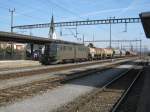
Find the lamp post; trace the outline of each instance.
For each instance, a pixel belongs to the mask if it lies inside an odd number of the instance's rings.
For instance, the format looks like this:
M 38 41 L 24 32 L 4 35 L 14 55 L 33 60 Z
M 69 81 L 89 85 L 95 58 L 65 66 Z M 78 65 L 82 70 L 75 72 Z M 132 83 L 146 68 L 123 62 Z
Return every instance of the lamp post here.
M 142 57 L 142 40 L 140 40 L 140 60 Z
M 82 37 L 83 41 L 83 45 L 84 43 L 84 33 Z
M 111 20 L 109 20 L 110 24 L 110 49 L 111 47 Z

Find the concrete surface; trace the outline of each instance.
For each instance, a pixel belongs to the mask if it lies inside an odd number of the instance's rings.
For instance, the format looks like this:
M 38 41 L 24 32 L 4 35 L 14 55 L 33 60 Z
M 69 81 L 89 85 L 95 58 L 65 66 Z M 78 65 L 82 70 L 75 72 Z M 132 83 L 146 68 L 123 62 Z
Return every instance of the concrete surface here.
M 41 66 L 41 65 L 38 61 L 26 60 L 7 60 L 3 61 L 0 61 L 0 69 L 1 71 L 4 70 L 12 69 L 26 67 L 32 67 Z

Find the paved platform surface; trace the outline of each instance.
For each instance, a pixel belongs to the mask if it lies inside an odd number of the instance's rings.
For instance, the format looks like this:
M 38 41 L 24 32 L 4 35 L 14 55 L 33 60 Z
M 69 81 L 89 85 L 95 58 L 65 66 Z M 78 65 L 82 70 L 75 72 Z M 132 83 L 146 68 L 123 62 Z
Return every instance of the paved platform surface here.
M 26 60 L 3 60 L 5 61 L 0 61 L 0 70 L 5 70 L 19 68 L 28 67 L 41 66 L 41 65 L 38 61 Z
M 59 67 L 57 68 L 62 67 L 66 67 L 74 65 L 83 65 L 91 63 L 94 63 L 95 61 L 91 61 L 93 62 L 88 62 L 78 63 L 64 64 L 53 65 L 45 66 L 39 66 L 35 67 L 21 68 L 14 69 L 12 70 L 13 69 L 9 70 L 1 70 L 0 68 L 1 73 L 0 71 L 0 75 L 10 74 L 11 73 L 24 72 L 36 70 L 49 69 Z M 105 65 L 108 64 L 109 65 L 111 63 L 115 63 L 113 64 L 121 62 L 130 61 L 135 59 L 137 58 L 128 58 L 130 59 L 118 60 L 117 60 L 113 62 L 106 62 Z M 104 62 L 108 60 L 99 60 L 101 61 L 96 61 L 98 62 Z M 100 63 L 102 64 L 104 63 Z
M 145 79 L 144 84 L 140 98 L 137 110 L 137 112 L 150 112 L 150 65 L 146 68 L 145 73 Z
M 70 63 L 66 64 L 50 65 L 46 66 L 40 65 L 42 64 L 38 62 L 40 61 L 25 60 L 6 60 L 4 61 L 0 61 L 0 70 L 2 74 L 2 71 L 4 75 L 6 71 L 7 72 L 11 72 L 15 71 L 13 72 L 18 71 L 16 72 L 24 70 L 38 69 L 41 68 L 41 69 L 45 68 L 49 68 L 53 67 L 51 68 L 55 67 L 68 66 L 77 64 L 81 65 L 83 64 L 96 62 L 97 61 L 92 61 L 88 62 L 90 61 L 79 63 Z M 100 60 L 97 62 L 103 62 L 108 61 L 110 60 Z

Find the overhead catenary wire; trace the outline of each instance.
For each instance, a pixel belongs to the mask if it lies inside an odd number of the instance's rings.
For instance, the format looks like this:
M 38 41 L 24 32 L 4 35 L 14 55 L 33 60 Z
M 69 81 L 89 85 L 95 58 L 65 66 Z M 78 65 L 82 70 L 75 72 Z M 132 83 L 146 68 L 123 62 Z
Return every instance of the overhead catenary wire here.
M 45 6 L 48 5 L 43 1 L 42 3 L 41 1 L 38 1 L 40 3 L 40 8 L 34 7 L 27 4 L 23 4 L 22 2 L 17 2 L 15 1 L 15 3 L 22 6 L 25 6 L 32 9 L 34 9 L 34 12 L 42 12 L 42 13 L 45 13 L 45 15 L 49 15 L 50 11 L 47 10 L 45 10 L 47 8 L 43 7 L 44 4 L 45 4 Z M 47 19 L 46 17 L 44 18 L 40 16 L 40 17 L 34 17 L 28 14 L 28 15 L 26 13 L 18 13 L 20 14 L 27 17 L 34 18 L 37 19 L 38 18 L 38 19 Z M 55 17 L 59 17 L 55 14 Z M 37 1 L 36 2 L 37 2 Z M 48 6 L 49 7 L 49 6 Z M 48 19 L 49 19 L 49 18 Z
M 34 20 L 38 18 L 41 19 L 45 19 L 41 17 L 36 17 L 32 16 L 22 13 L 16 12 L 15 16 L 16 14 L 16 16 L 20 15 Z M 5 10 L 6 11 L 10 10 L 8 9 L 10 8 L 2 7 L 0 5 L 0 8 Z
M 48 12 L 44 10 L 43 11 L 44 7 L 43 6 L 42 8 L 40 4 L 40 8 L 35 7 L 28 5 L 30 3 L 25 4 L 22 2 L 14 1 L 15 0 L 11 1 L 13 0 L 9 0 L 9 1 L 14 3 L 15 2 L 15 4 L 19 4 L 17 5 L 21 6 L 33 9 L 36 11 L 41 11 L 39 12 L 46 13 L 47 15 Z
M 16 15 L 17 16 L 18 15 L 22 15 L 23 16 L 34 20 L 38 18 L 39 19 L 47 19 L 40 16 L 41 17 L 35 17 L 28 14 L 23 13 L 21 13 L 25 10 L 20 10 L 19 8 L 19 11 L 23 11 L 20 13 L 21 12 L 16 12 L 15 16 Z M 13 1 L 13 3 L 16 2 L 14 3 L 24 7 L 25 6 L 29 8 L 33 9 L 38 12 L 39 12 L 39 11 L 43 13 L 43 12 L 47 13 L 49 12 L 45 12 L 45 11 L 38 8 L 35 8 L 25 4 L 23 4 L 19 2 Z M 5 5 L 1 6 L 0 7 L 1 9 L 6 10 L 8 11 L 9 9 L 9 5 L 8 7 Z M 11 0 L 10 2 L 12 2 Z
M 56 7 L 63 10 L 68 12 L 69 14 L 77 16 L 79 15 L 77 13 L 73 11 L 68 9 L 69 8 L 66 8 L 63 6 L 59 4 L 58 4 L 55 2 L 48 0 L 41 0 L 47 2 L 48 4 L 52 4 Z M 79 18 L 86 19 L 84 18 L 79 16 Z

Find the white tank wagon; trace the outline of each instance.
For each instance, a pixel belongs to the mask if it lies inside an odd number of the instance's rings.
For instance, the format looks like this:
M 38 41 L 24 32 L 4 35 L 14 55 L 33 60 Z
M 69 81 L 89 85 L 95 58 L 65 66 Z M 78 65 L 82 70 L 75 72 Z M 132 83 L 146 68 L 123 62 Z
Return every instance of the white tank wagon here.
M 135 56 L 137 56 L 139 54 L 135 52 L 131 52 L 133 53 L 130 55 Z
M 100 59 L 102 59 L 104 54 L 104 50 L 101 48 L 95 48 L 96 52 L 95 57 L 97 60 Z
M 104 58 L 105 52 L 103 48 L 94 48 L 96 47 L 93 48 L 89 47 L 89 59 L 92 60 L 90 59 L 94 60 L 98 60 Z
M 126 56 L 126 51 L 125 50 L 121 50 L 121 56 Z
M 118 49 L 113 49 L 113 57 L 121 57 L 121 51 Z
M 105 48 L 90 48 L 89 46 L 89 51 L 90 57 L 94 60 L 96 60 L 106 58 L 112 58 L 113 56 L 113 49 Z
M 89 60 L 91 60 L 95 59 L 96 52 L 95 48 L 88 47 L 89 49 Z
M 137 53 L 133 51 L 129 51 L 131 56 L 136 56 L 137 54 Z
M 128 50 L 127 52 L 126 50 L 126 55 L 129 56 L 136 56 L 137 54 L 137 53 L 130 50 Z

